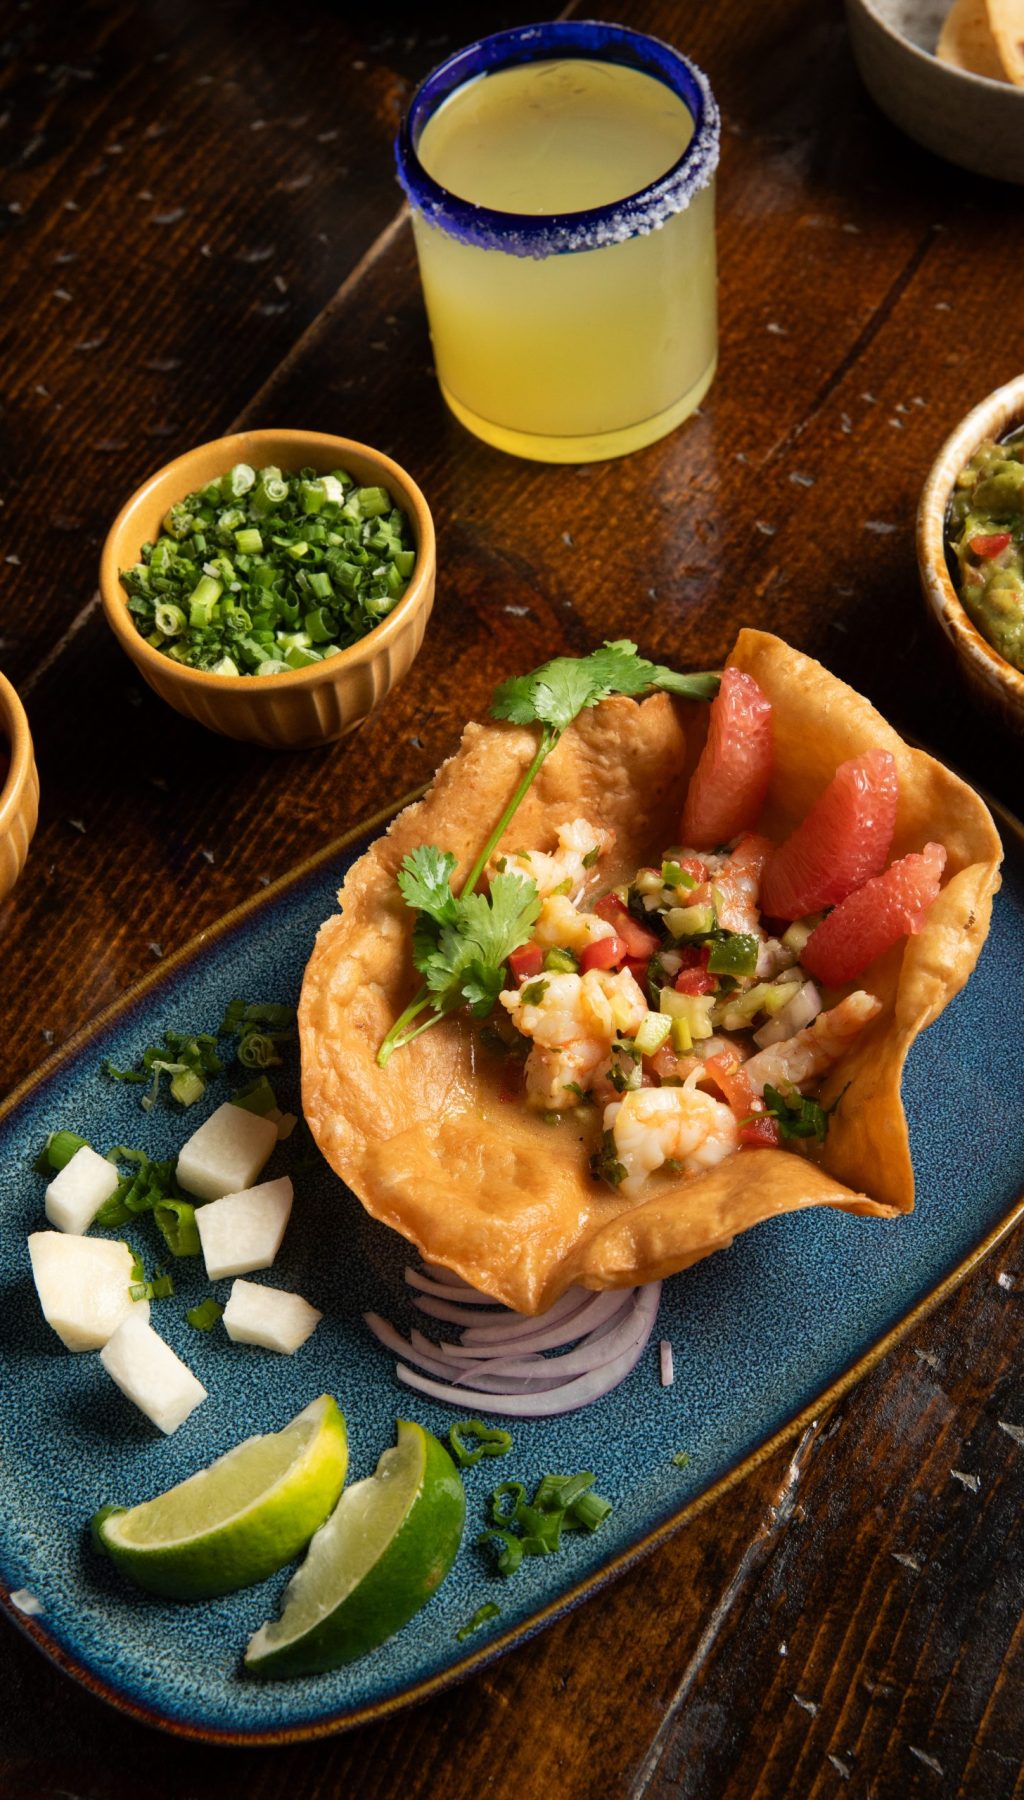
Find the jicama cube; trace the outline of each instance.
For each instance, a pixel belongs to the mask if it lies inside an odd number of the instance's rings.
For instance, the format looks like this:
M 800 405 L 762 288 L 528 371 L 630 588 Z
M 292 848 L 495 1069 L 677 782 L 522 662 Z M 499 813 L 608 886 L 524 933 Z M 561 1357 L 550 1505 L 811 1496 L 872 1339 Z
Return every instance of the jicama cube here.
M 292 1207 L 293 1189 L 290 1178 L 283 1177 L 224 1197 L 196 1210 L 196 1221 L 208 1276 L 213 1280 L 270 1267 L 280 1246 Z
M 145 1325 L 150 1311 L 148 1300 L 133 1301 L 129 1291 L 134 1279 L 134 1257 L 126 1244 L 106 1239 L 90 1239 L 53 1230 L 32 1233 L 28 1239 L 33 1275 L 44 1316 L 68 1349 L 76 1352 L 101 1349 L 125 1320 L 135 1316 Z
M 144 1319 L 133 1314 L 119 1326 L 101 1352 L 101 1362 L 119 1389 L 165 1434 L 171 1434 L 207 1396 L 207 1391 L 171 1348 Z
M 48 1221 L 60 1231 L 81 1236 L 87 1231 L 104 1203 L 113 1193 L 119 1182 L 118 1169 L 88 1145 L 82 1145 L 48 1185 L 45 1200 L 45 1210 Z
M 306 1341 L 322 1318 L 322 1314 L 299 1295 L 236 1278 L 223 1317 L 224 1328 L 233 1341 L 258 1345 L 291 1355 Z
M 262 1171 L 277 1141 L 277 1126 L 268 1119 L 227 1102 L 218 1107 L 186 1142 L 179 1153 L 176 1172 L 179 1185 L 200 1200 L 213 1201 L 251 1187 Z

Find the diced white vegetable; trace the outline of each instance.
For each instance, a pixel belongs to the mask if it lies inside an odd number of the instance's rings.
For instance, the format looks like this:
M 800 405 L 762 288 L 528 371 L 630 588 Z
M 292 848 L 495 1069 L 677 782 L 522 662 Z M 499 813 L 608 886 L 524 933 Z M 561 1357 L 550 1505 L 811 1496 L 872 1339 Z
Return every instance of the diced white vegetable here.
M 287 1176 L 221 1198 L 196 1210 L 196 1220 L 208 1276 L 213 1280 L 270 1267 L 280 1246 L 292 1207 L 293 1187 Z
M 754 1033 L 754 1042 L 761 1048 L 783 1041 L 810 1024 L 822 1009 L 822 997 L 814 981 L 807 980 L 795 992 L 793 997 L 776 1016 Z
M 54 1230 L 33 1233 L 27 1238 L 33 1274 L 44 1317 L 70 1351 L 100 1350 L 125 1320 L 136 1315 L 144 1324 L 149 1318 L 149 1301 L 132 1301 L 129 1290 L 133 1280 L 134 1255 L 124 1243 L 99 1238 L 91 1239 Z
M 274 1107 L 264 1115 L 276 1125 L 278 1141 L 283 1141 L 290 1137 L 298 1122 L 297 1114 L 282 1112 L 279 1108 Z
M 47 1220 L 60 1231 L 77 1235 L 87 1232 L 97 1213 L 118 1185 L 119 1177 L 116 1167 L 87 1145 L 82 1145 L 49 1184 L 46 1190 L 45 1209 Z
M 103 1366 L 121 1391 L 165 1434 L 171 1434 L 207 1396 L 207 1391 L 171 1348 L 143 1318 L 136 1315 L 137 1309 L 117 1329 L 100 1353 Z
M 322 1318 L 322 1314 L 299 1295 L 236 1278 L 223 1317 L 223 1324 L 232 1341 L 257 1345 L 291 1355 L 306 1341 Z
M 179 1153 L 176 1172 L 179 1184 L 193 1196 L 209 1201 L 250 1188 L 262 1171 L 277 1141 L 277 1126 L 270 1120 L 227 1102 L 218 1107 L 186 1142 Z

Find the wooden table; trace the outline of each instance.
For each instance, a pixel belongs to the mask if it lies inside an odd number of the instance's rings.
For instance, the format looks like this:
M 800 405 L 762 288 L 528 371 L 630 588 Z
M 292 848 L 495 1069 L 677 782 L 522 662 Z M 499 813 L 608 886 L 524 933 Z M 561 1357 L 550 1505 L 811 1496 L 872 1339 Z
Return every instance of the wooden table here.
M 477 7 L 353 9 L 99 0 L 84 6 L 7 1 L 0 115 L 6 172 L 0 204 L 3 357 L 0 662 L 27 698 L 43 782 L 43 818 L 25 876 L 0 913 L 0 1091 L 170 950 L 294 862 L 427 777 L 502 674 L 627 631 L 662 658 L 701 668 L 720 662 L 740 622 L 778 628 L 1006 801 L 1020 803 L 1020 761 L 969 711 L 929 631 L 917 590 L 911 532 L 916 496 L 937 445 L 968 404 L 1024 366 L 1024 231 L 1019 196 L 935 162 L 889 128 L 858 83 L 837 0 L 691 6 L 624 0 L 610 15 L 678 42 L 710 72 L 725 119 L 720 187 L 721 371 L 701 414 L 668 440 L 624 462 L 562 470 L 508 460 L 471 439 L 445 412 L 435 384 L 408 226 L 393 179 L 389 141 L 415 80 L 482 23 Z M 1019 1233 L 830 1415 L 612 1588 L 486 1672 L 411 1712 L 331 1742 L 264 1753 L 217 1751 L 152 1737 L 63 1680 L 13 1630 L 0 1630 L 0 1790 L 6 1796 L 376 1796 L 771 1797 L 1009 1796 L 1023 1791 L 1024 1450 L 1002 1423 L 1024 1421 L 1024 1238 Z M 383 446 L 416 474 L 434 509 L 439 539 L 438 604 L 420 661 L 381 719 L 328 751 L 287 757 L 219 741 L 174 716 L 142 686 L 108 634 L 93 599 L 99 545 L 112 512 L 152 467 L 236 421 L 330 429 Z M 527 1 L 486 10 L 488 29 L 534 16 Z

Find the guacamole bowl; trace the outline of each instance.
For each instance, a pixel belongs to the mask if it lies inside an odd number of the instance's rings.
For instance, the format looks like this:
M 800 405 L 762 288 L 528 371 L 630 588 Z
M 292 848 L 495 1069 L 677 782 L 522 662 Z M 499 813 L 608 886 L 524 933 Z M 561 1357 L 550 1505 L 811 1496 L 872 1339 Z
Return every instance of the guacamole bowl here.
M 985 440 L 1001 440 L 1024 425 L 1024 373 L 992 392 L 963 418 L 943 444 L 925 482 L 918 509 L 916 532 L 916 549 L 923 592 L 930 611 L 952 648 L 972 697 L 1010 731 L 1024 737 L 1024 674 L 1007 661 L 980 631 L 963 606 L 955 584 L 945 537 L 949 506 L 959 475 Z
M 312 431 L 259 429 L 240 432 L 193 448 L 151 475 L 126 502 L 108 532 L 100 563 L 100 591 L 105 618 L 121 645 L 150 687 L 178 712 L 219 734 L 272 748 L 297 749 L 318 746 L 340 738 L 381 707 L 392 688 L 405 676 L 419 651 L 433 604 L 435 577 L 435 535 L 430 511 L 420 490 L 408 473 L 384 453 L 349 439 Z M 350 645 L 307 665 L 254 676 L 189 666 L 156 649 L 136 625 L 120 573 L 138 562 L 143 546 L 156 540 L 169 509 L 189 494 L 219 480 L 240 463 L 257 469 L 272 465 L 288 474 L 311 468 L 321 477 L 341 468 L 362 486 L 383 489 L 406 515 L 415 547 L 415 563 L 405 591 L 380 622 Z

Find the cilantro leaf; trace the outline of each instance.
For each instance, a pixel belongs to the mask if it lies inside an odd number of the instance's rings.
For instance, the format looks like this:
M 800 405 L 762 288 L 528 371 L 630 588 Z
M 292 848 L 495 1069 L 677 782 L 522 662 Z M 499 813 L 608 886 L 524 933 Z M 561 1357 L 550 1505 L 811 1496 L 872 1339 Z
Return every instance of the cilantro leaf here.
M 453 922 L 457 914 L 457 903 L 451 887 L 451 877 L 457 865 L 457 858 L 448 851 L 441 852 L 435 845 L 421 845 L 405 856 L 397 877 L 398 884 L 406 903 L 442 925 Z
M 818 1102 L 802 1095 L 797 1091 L 783 1093 L 766 1083 L 763 1093 L 766 1111 L 777 1120 L 780 1136 L 783 1140 L 800 1139 L 813 1139 L 822 1143 L 827 1135 L 829 1115 Z
M 491 707 L 492 715 L 521 724 L 539 722 L 560 733 L 583 711 L 612 694 L 637 695 L 653 687 L 661 687 L 690 698 L 711 698 L 717 690 L 719 677 L 713 674 L 683 675 L 638 656 L 636 644 L 626 639 L 606 642 L 603 647 L 582 658 L 557 657 L 527 675 L 510 679 L 497 688 Z

